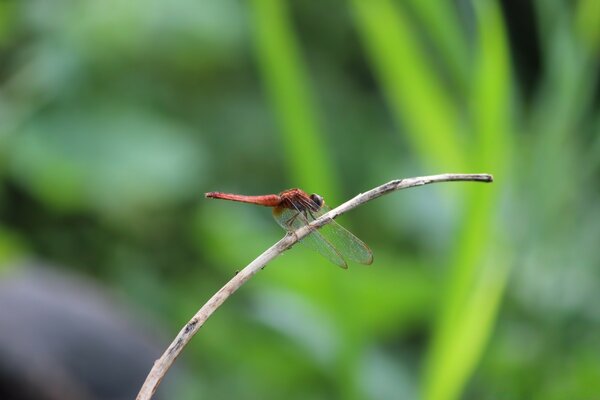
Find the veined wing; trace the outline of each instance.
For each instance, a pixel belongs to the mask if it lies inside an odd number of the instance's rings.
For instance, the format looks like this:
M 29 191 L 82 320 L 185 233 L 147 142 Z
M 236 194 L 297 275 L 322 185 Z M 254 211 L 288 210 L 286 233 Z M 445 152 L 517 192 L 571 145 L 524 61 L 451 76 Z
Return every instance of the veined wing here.
M 362 241 L 349 231 L 334 221 L 332 221 L 318 230 L 337 250 L 345 259 L 358 263 L 366 265 L 372 264 L 373 260 L 373 254 L 369 247 Z M 314 217 L 317 218 L 330 210 L 324 204 L 318 213 L 313 213 Z
M 337 265 L 343 268 L 347 268 L 346 260 L 348 260 L 367 265 L 370 265 L 373 261 L 373 255 L 368 246 L 350 232 L 332 220 L 331 222 L 304 238 L 302 242 L 320 253 Z M 276 220 L 285 230 L 294 230 L 311 222 L 316 218 L 329 210 L 324 206 L 317 212 L 307 213 L 303 213 L 296 210 L 284 209 L 274 209 L 274 215 Z
M 303 238 L 300 242 L 315 251 L 342 268 L 347 269 L 348 267 L 344 258 L 336 248 L 326 238 L 321 235 L 320 230 L 316 230 Z M 302 212 L 285 208 L 274 208 L 273 215 L 278 224 L 287 231 L 293 231 L 301 227 L 306 225 L 310 222 Z

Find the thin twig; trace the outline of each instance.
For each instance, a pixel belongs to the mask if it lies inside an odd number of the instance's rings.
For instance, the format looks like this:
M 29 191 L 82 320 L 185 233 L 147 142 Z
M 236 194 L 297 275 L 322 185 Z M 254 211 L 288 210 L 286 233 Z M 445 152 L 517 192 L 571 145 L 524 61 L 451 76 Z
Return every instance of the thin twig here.
M 269 262 L 288 249 L 315 229 L 320 228 L 339 216 L 369 201 L 396 190 L 440 182 L 455 181 L 469 181 L 492 182 L 493 176 L 486 174 L 442 174 L 436 175 L 395 180 L 358 195 L 323 215 L 306 226 L 288 234 L 264 252 L 238 273 L 215 294 L 208 301 L 183 328 L 160 358 L 155 362 L 135 400 L 150 400 L 168 370 L 182 350 L 205 322 L 227 298 L 231 295 Z

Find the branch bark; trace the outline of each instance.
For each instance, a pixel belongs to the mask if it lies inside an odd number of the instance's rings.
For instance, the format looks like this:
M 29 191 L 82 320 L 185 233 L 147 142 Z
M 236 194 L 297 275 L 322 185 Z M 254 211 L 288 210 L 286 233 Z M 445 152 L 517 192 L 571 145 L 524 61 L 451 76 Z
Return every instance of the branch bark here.
M 225 301 L 231 295 L 269 262 L 291 247 L 315 229 L 320 228 L 339 216 L 357 207 L 381 196 L 397 190 L 434 183 L 453 181 L 468 181 L 493 182 L 493 176 L 486 174 L 441 174 L 437 175 L 394 180 L 358 195 L 326 213 L 308 225 L 289 233 L 259 256 L 238 273 L 207 301 L 182 329 L 160 358 L 154 364 L 138 394 L 135 400 L 150 400 L 154 394 L 164 376 L 182 350 L 205 322 Z

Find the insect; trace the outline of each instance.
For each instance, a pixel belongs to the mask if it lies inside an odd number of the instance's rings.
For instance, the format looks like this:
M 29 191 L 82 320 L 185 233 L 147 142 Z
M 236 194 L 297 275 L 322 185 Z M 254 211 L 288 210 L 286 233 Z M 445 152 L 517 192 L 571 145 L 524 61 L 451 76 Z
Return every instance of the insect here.
M 308 194 L 299 188 L 294 188 L 275 194 L 251 196 L 218 192 L 207 192 L 204 197 L 254 204 L 273 208 L 273 215 L 278 224 L 286 231 L 290 232 L 308 224 L 318 218 L 329 210 L 323 198 L 317 194 Z M 370 265 L 373 261 L 373 255 L 368 246 L 350 232 L 334 221 L 332 221 L 319 229 L 314 231 L 302 239 L 301 242 L 319 253 L 335 264 L 343 268 L 348 268 L 347 261 L 353 261 L 361 264 Z

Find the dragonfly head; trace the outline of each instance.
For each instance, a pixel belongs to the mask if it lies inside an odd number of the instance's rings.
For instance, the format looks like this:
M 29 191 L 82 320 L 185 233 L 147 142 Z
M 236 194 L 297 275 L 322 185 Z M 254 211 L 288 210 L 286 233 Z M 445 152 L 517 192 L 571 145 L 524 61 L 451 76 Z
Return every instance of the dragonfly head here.
M 324 204 L 325 202 L 322 196 L 321 196 L 317 194 L 312 194 L 311 193 L 310 198 L 315 205 L 316 207 L 317 208 L 313 211 L 318 211 Z

